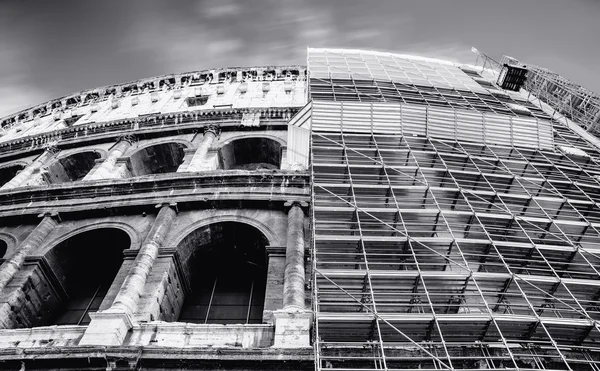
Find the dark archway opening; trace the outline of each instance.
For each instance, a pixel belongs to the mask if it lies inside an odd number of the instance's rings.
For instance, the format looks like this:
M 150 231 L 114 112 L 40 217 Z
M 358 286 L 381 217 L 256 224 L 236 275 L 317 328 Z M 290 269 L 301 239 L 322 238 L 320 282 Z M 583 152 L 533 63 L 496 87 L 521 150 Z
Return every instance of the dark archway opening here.
M 100 158 L 100 154 L 93 151 L 87 151 L 85 152 L 77 153 L 60 159 L 52 163 L 48 168 L 48 181 L 51 183 L 59 183 L 82 180 L 96 164 L 96 159 Z
M 260 231 L 246 224 L 233 222 L 223 222 L 209 225 L 198 229 L 186 237 L 178 247 L 191 284 L 191 291 L 186 297 L 178 320 L 182 322 L 228 324 L 251 324 L 262 323 L 262 314 L 264 305 L 267 269 L 267 259 L 265 251 L 267 239 Z
M 233 141 L 224 146 L 220 150 L 220 164 L 222 169 L 229 170 L 237 169 L 246 170 L 260 170 L 279 169 L 281 162 L 281 145 L 277 142 L 271 139 L 265 138 L 247 138 Z
M 1 239 L 0 240 L 0 259 L 5 257 L 6 251 L 7 253 L 8 246 L 7 242 Z
M 123 230 L 112 228 L 100 228 L 74 236 L 54 247 L 46 256 L 49 264 L 66 293 L 67 299 L 52 313 L 47 318 L 48 324 L 61 325 L 87 325 L 90 321 L 89 313 L 98 311 L 123 261 L 123 250 L 130 247 L 130 238 Z
M 131 171 L 133 176 L 139 176 L 152 174 L 156 174 L 176 172 L 178 168 L 184 160 L 184 145 L 177 143 L 165 143 L 144 148 L 136 152 L 130 158 Z
M 13 178 L 17 175 L 16 174 L 24 168 L 24 166 L 20 165 L 15 165 L 11 166 L 8 166 L 0 169 L 0 187 L 7 183 L 8 182 Z

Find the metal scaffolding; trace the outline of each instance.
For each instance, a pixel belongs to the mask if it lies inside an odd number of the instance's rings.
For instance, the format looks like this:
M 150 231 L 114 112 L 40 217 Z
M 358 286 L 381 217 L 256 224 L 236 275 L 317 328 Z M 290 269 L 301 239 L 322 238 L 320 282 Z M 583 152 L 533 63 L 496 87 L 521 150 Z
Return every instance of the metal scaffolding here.
M 529 71 L 527 80 L 525 86 L 526 90 L 551 106 L 560 113 L 566 116 L 570 119 L 576 122 L 585 129 L 596 136 L 600 135 L 600 96 L 568 80 L 553 72 L 543 68 L 535 66 L 528 66 Z
M 354 103 L 350 112 L 328 110 L 335 98 L 313 97 L 311 147 L 313 248 L 311 253 L 314 315 L 316 369 L 459 370 L 511 369 L 516 370 L 600 370 L 599 326 L 600 307 L 600 151 L 561 124 L 546 119 L 539 124 L 553 127 L 553 144 L 548 148 L 511 144 L 494 144 L 467 137 L 444 137 L 389 129 L 389 123 L 373 109 L 373 103 Z M 370 68 L 381 61 L 381 53 L 309 49 L 310 88 L 321 89 L 324 81 L 345 87 L 367 77 L 361 61 Z M 350 72 L 344 81 L 330 75 L 340 60 L 360 72 Z M 327 63 L 329 81 L 320 70 L 313 76 L 311 69 L 315 63 Z M 374 84 L 381 85 L 379 79 L 369 70 Z M 483 100 L 493 94 L 480 91 Z M 409 118 L 399 117 L 401 127 Z M 461 119 L 448 124 L 460 125 Z
M 533 65 L 527 65 L 528 72 L 524 87 L 529 93 L 549 105 L 559 113 L 574 121 L 590 133 L 599 136 L 600 134 L 600 96 L 548 69 Z M 520 66 L 523 64 L 512 57 L 504 56 L 500 63 L 489 56 L 473 48 L 478 57 L 476 63 L 481 62 L 483 68 L 489 67 L 498 74 L 504 65 L 513 65 Z

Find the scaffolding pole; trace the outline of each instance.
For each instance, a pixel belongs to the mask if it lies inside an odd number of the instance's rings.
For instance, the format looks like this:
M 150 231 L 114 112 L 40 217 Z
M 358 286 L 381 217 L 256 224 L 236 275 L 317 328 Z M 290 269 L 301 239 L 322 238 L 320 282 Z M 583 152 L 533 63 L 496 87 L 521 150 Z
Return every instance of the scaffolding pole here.
M 313 101 L 310 151 L 312 184 L 312 285 L 315 316 L 315 370 L 331 369 L 342 370 L 600 370 L 600 229 L 600 154 L 597 148 L 569 128 L 541 114 L 528 132 L 516 126 L 520 113 L 495 105 L 496 94 L 481 92 L 467 83 L 460 91 L 417 85 L 418 72 L 401 76 L 396 58 L 352 52 L 318 55 L 319 75 L 311 79 L 310 91 Z M 469 109 L 484 114 L 481 119 L 469 121 L 460 111 L 459 96 L 469 102 Z M 532 145 L 535 130 L 550 129 L 552 140 L 547 146 Z M 407 68 L 437 78 L 426 61 L 420 60 Z M 422 105 L 422 110 L 404 110 L 404 105 Z M 531 135 L 532 140 L 518 141 L 524 134 Z M 494 140 L 499 135 L 508 135 L 506 141 Z M 486 68 L 500 65 L 487 60 Z M 458 77 L 461 71 L 448 71 Z

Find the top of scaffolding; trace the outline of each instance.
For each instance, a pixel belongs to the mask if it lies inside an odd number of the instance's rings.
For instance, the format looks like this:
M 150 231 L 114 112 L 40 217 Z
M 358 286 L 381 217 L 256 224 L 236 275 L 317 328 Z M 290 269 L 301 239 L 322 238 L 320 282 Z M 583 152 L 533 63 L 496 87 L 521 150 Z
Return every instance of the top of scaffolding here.
M 523 87 L 538 98 L 551 106 L 560 113 L 572 120 L 594 135 L 600 135 L 600 96 L 548 69 L 533 65 L 527 65 L 527 77 Z M 481 59 L 484 70 L 486 67 L 500 75 L 503 68 L 510 67 L 525 67 L 525 65 L 514 58 L 504 55 L 499 63 L 492 58 L 473 47 L 472 49 L 477 55 L 477 65 Z

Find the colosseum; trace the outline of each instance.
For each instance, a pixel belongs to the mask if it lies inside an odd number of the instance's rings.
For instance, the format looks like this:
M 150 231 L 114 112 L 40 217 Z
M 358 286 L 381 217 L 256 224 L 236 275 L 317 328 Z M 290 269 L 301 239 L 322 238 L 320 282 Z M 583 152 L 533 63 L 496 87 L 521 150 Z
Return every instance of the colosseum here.
M 0 118 L 0 370 L 326 370 L 600 370 L 600 140 L 585 130 L 591 99 L 570 99 L 566 110 L 564 96 L 585 91 L 568 89 L 558 80 L 506 56 L 500 64 L 474 49 L 483 65 L 465 65 L 437 59 L 370 51 L 308 48 L 307 66 L 273 66 L 217 69 L 161 76 L 76 93 Z
M 312 351 L 309 346 L 310 306 L 306 292 L 304 254 L 307 246 L 309 186 L 306 166 L 307 146 L 294 148 L 287 129 L 290 119 L 306 105 L 306 68 L 299 65 L 255 68 L 226 68 L 162 76 L 75 93 L 34 107 L 3 119 L 0 147 L 0 197 L 1 201 L 0 253 L 3 262 L 0 272 L 0 364 L 2 369 L 114 369 L 143 366 L 153 368 L 218 367 L 256 369 L 312 368 Z M 146 346 L 153 351 L 139 353 Z

